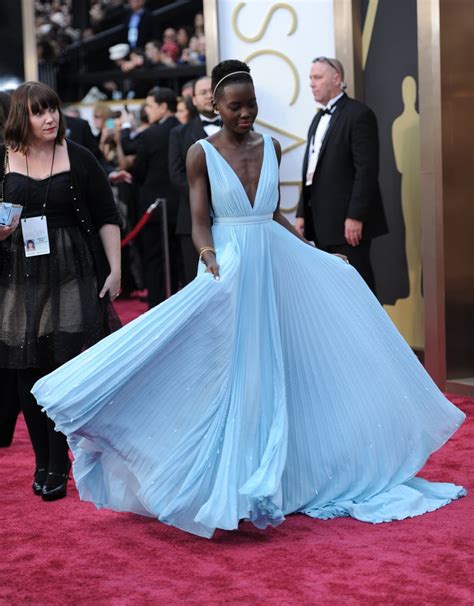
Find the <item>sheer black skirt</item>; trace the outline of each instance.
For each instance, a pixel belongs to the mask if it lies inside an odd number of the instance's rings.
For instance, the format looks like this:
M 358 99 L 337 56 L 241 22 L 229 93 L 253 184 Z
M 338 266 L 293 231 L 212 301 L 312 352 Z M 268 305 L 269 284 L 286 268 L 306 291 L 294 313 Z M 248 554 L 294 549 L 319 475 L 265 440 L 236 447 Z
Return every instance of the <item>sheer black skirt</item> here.
M 22 234 L 19 228 L 6 240 L 0 243 L 0 368 L 49 368 L 58 366 L 72 358 L 120 326 L 119 320 L 107 296 L 106 300 L 98 299 L 98 293 L 103 284 L 98 284 L 92 253 L 79 227 L 73 225 L 49 229 L 50 255 L 25 258 Z

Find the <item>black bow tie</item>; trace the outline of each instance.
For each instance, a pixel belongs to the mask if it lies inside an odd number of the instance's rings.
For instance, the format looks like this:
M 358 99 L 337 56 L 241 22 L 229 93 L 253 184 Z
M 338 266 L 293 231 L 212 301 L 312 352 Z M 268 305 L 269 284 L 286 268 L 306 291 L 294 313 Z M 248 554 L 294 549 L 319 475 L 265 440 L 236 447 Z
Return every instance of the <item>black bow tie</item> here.
M 217 118 L 213 120 L 205 120 L 203 119 L 201 120 L 202 124 L 203 127 L 211 125 L 221 127 L 222 125 L 221 119 L 219 118 Z
M 321 109 L 320 112 L 319 111 L 321 117 L 325 115 L 332 115 L 333 112 L 332 111 L 333 108 L 323 108 L 325 109 Z

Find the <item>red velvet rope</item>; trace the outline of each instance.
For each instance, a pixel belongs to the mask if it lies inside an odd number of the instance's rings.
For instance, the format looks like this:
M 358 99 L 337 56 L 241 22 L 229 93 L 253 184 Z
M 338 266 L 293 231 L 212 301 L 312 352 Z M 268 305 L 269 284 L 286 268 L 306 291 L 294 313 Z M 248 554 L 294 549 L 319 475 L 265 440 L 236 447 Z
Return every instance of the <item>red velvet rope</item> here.
M 149 220 L 153 212 L 159 203 L 155 202 L 150 205 L 146 211 L 133 228 L 121 241 L 121 248 L 123 248 L 131 241 L 132 241 L 143 228 Z

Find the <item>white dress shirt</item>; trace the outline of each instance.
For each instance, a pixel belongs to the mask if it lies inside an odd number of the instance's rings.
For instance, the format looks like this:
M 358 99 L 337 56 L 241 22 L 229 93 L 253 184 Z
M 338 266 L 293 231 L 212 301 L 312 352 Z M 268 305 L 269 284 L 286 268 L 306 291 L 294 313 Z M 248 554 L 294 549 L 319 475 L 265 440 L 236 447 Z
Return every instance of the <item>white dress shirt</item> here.
M 336 102 L 345 94 L 342 91 L 340 94 L 330 100 L 325 108 L 322 108 L 323 112 L 325 109 L 331 113 L 323 115 L 320 119 L 316 130 L 311 141 L 309 150 L 307 171 L 306 176 L 306 186 L 311 185 L 312 183 L 318 160 L 322 144 L 329 125 Z
M 206 133 L 207 136 L 210 136 L 221 130 L 220 122 L 215 124 L 209 124 L 203 125 L 203 128 Z M 203 121 L 209 121 L 210 119 L 205 116 L 201 114 L 199 114 L 200 119 Z M 216 115 L 216 120 L 220 120 L 221 119 L 217 116 Z

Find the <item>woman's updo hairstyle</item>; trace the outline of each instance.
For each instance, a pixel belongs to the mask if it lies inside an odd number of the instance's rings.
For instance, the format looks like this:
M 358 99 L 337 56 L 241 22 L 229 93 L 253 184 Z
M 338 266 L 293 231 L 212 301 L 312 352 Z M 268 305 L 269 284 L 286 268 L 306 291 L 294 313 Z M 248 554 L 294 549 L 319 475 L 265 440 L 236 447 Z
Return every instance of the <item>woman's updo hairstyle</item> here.
M 227 60 L 219 63 L 213 68 L 211 76 L 211 83 L 214 100 L 223 91 L 224 87 L 228 85 L 242 82 L 244 83 L 253 82 L 250 72 L 249 66 L 245 63 L 238 60 Z

